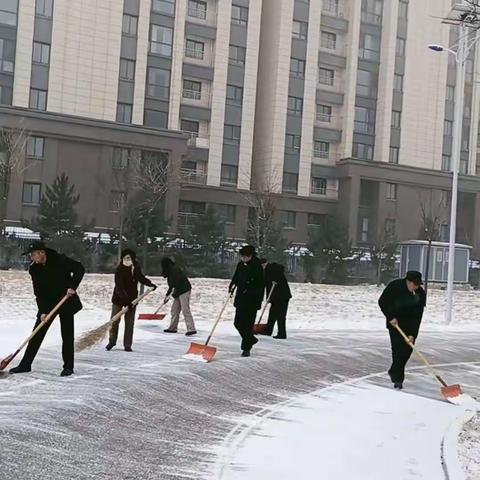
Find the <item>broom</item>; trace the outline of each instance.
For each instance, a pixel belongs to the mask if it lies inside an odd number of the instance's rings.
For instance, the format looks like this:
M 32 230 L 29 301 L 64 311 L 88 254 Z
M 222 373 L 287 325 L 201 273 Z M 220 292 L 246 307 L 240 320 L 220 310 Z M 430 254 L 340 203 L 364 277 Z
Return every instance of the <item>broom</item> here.
M 98 327 L 83 334 L 75 344 L 75 351 L 78 352 L 91 348 L 103 340 L 108 333 L 113 323 L 117 321 L 129 310 L 129 306 L 125 306 L 122 310 L 112 317 L 109 321 Z M 150 289 L 138 297 L 132 302 L 132 306 L 136 306 L 140 302 L 149 294 L 154 290 Z

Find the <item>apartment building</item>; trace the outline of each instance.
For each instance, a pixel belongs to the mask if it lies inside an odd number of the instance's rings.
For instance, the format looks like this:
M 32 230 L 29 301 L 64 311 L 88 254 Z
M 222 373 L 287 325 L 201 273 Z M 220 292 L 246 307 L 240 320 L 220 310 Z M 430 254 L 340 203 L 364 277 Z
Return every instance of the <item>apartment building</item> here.
M 403 240 L 419 237 L 425 212 L 441 219 L 441 235 L 447 239 L 456 64 L 452 55 L 429 51 L 428 43 L 456 46 L 457 28 L 440 23 L 451 9 L 451 0 L 191 0 L 84 0 L 80 3 L 67 0 L 1 0 L 0 5 L 0 125 L 17 125 L 31 132 L 27 154 L 33 165 L 15 179 L 8 205 L 8 222 L 14 225 L 34 214 L 42 191 L 63 170 L 71 175 L 81 195 L 80 214 L 85 219 L 95 211 L 96 228 L 114 228 L 118 223 L 118 199 L 126 193 L 113 180 L 119 170 L 127 168 L 130 149 L 168 154 L 183 182 L 169 193 L 166 212 L 174 232 L 188 227 L 192 219 L 212 204 L 226 220 L 229 236 L 244 239 L 249 209 L 248 190 L 266 187 L 277 196 L 278 218 L 289 241 L 304 244 L 311 229 L 320 228 L 325 214 L 339 214 L 345 221 L 354 244 L 362 246 L 377 241 L 386 231 Z M 459 207 L 458 240 L 480 247 L 480 176 L 480 162 L 477 158 L 479 123 L 478 48 L 474 48 L 468 61 L 465 88 Z

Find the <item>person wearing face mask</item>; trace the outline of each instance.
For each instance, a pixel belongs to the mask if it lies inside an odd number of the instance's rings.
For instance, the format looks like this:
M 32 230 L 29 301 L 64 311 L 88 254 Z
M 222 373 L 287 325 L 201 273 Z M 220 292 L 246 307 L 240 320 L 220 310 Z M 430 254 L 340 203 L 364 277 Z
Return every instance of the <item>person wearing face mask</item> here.
M 121 254 L 121 261 L 116 270 L 115 275 L 115 285 L 112 300 L 112 307 L 111 318 L 119 313 L 126 305 L 130 308 L 125 315 L 124 346 L 125 351 L 132 352 L 132 345 L 136 307 L 131 304 L 138 296 L 138 282 L 155 290 L 157 286 L 144 276 L 140 266 L 136 259 L 136 255 L 134 251 L 130 249 L 124 249 Z M 114 322 L 110 330 L 109 340 L 105 350 L 109 351 L 116 345 L 120 320 Z
M 399 326 L 409 338 L 411 343 L 415 343 L 419 330 L 426 302 L 426 294 L 423 288 L 422 275 L 417 271 L 408 271 L 405 278 L 396 280 L 390 283 L 383 292 L 378 303 L 387 321 L 386 325 L 389 333 L 392 351 L 392 363 L 388 373 L 395 389 L 402 389 L 405 375 L 405 367 L 412 353 L 412 349 L 395 327 Z
M 238 331 L 242 339 L 241 347 L 242 353 L 241 357 L 249 357 L 251 349 L 258 341 L 253 332 L 253 328 L 258 310 L 260 310 L 265 292 L 264 272 L 260 261 L 256 255 L 255 249 L 251 244 L 243 247 L 240 251 L 241 260 L 238 264 L 234 275 L 229 286 L 229 290 L 231 293 L 236 286 L 236 292 L 234 304 L 236 311 L 234 325 Z

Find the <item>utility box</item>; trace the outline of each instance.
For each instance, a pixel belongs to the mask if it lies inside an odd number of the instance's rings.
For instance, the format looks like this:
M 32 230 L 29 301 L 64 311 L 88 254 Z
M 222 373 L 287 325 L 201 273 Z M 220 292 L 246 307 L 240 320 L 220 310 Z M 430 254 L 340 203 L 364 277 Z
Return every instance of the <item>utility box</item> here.
M 416 270 L 421 272 L 423 277 L 426 278 L 429 242 L 421 240 L 413 240 L 400 243 L 400 276 L 404 277 L 409 270 Z M 433 283 L 446 284 L 448 273 L 448 249 L 449 244 L 445 242 L 431 242 L 430 257 L 428 272 L 428 281 Z M 455 251 L 454 282 L 460 284 L 467 284 L 469 281 L 469 270 L 471 246 L 456 243 Z

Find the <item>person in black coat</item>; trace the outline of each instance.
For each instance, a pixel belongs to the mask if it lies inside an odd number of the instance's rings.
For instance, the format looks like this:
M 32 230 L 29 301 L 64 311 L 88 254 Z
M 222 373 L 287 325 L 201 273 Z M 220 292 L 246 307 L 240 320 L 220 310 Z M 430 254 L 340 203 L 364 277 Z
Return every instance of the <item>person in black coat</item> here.
M 261 263 L 264 269 L 267 297 L 271 291 L 273 285 L 275 285 L 269 301 L 271 305 L 268 319 L 267 328 L 264 335 L 272 336 L 275 323 L 279 326 L 277 334 L 274 338 L 279 339 L 286 339 L 286 319 L 289 301 L 292 297 L 289 285 L 285 274 L 285 270 L 284 266 L 277 263 L 269 263 L 266 259 L 262 259 Z
M 157 287 L 147 278 L 144 275 L 139 264 L 136 259 L 136 253 L 130 249 L 124 249 L 121 253 L 121 260 L 115 271 L 115 285 L 112 297 L 112 305 L 111 318 L 118 314 L 125 306 L 130 307 L 124 316 L 125 325 L 124 336 L 124 350 L 128 352 L 132 351 L 133 336 L 135 319 L 136 307 L 131 304 L 139 296 L 138 287 L 138 282 L 155 290 Z M 109 336 L 109 342 L 106 346 L 106 350 L 109 351 L 116 345 L 118 334 L 120 319 L 112 324 Z
M 426 294 L 421 285 L 423 284 L 421 273 L 417 271 L 409 271 L 404 279 L 399 279 L 392 282 L 386 287 L 379 300 L 379 305 L 386 318 L 386 324 L 390 337 L 392 352 L 392 364 L 388 372 L 394 387 L 398 389 L 402 389 L 405 375 L 405 367 L 412 353 L 412 349 L 394 326 L 399 326 L 409 338 L 412 343 L 415 343 L 419 330 L 426 302 Z
M 165 256 L 161 261 L 162 271 L 162 277 L 167 278 L 168 286 L 165 302 L 170 294 L 173 299 L 171 310 L 171 321 L 170 326 L 163 332 L 170 333 L 177 333 L 180 314 L 182 311 L 184 317 L 187 329 L 186 336 L 194 335 L 197 333 L 190 307 L 190 302 L 192 286 L 189 280 L 183 271 L 175 265 L 174 261 Z
M 236 311 L 234 325 L 242 337 L 241 349 L 243 358 L 250 356 L 250 349 L 259 341 L 253 334 L 253 325 L 254 327 L 257 312 L 261 307 L 265 290 L 265 284 L 262 266 L 256 254 L 253 246 L 247 245 L 240 250 L 241 260 L 238 264 L 236 270 L 229 287 L 230 293 L 236 286 L 236 292 L 234 304 Z
M 64 365 L 60 376 L 68 376 L 74 374 L 74 315 L 82 309 L 82 305 L 76 291 L 85 273 L 85 269 L 81 263 L 46 247 L 43 242 L 37 241 L 30 244 L 24 255 L 30 254 L 32 262 L 29 268 L 29 273 L 31 277 L 38 310 L 37 319 L 34 326 L 35 329 L 46 316 L 60 301 L 67 294 L 69 298 L 59 311 L 62 340 L 62 353 Z M 19 365 L 11 369 L 10 373 L 22 373 L 31 371 L 31 366 L 47 332 L 51 324 L 51 320 L 29 342 L 23 357 Z

